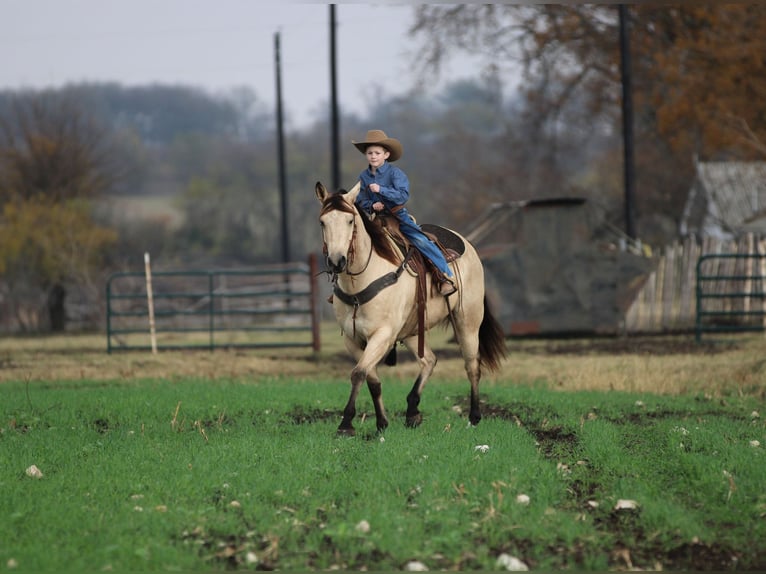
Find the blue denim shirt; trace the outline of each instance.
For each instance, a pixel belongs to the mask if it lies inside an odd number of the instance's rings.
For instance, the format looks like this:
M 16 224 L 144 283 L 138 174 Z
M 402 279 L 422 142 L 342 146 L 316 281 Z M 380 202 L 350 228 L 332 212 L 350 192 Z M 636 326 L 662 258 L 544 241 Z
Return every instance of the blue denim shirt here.
M 372 204 L 380 200 L 388 209 L 405 204 L 409 197 L 409 183 L 407 175 L 402 170 L 387 161 L 373 174 L 369 167 L 360 174 L 361 189 L 355 202 L 368 214 L 373 214 Z M 380 193 L 374 193 L 369 190 L 369 185 L 373 183 L 380 185 Z M 408 215 L 406 209 L 402 209 L 395 214 L 401 219 Z
M 355 203 L 362 209 L 369 214 L 373 213 L 372 204 L 380 200 L 389 210 L 400 205 L 400 209 L 395 214 L 400 223 L 400 230 L 423 255 L 432 261 L 437 268 L 448 278 L 454 278 L 453 274 L 440 249 L 424 234 L 420 228 L 410 216 L 406 208 L 402 207 L 409 197 L 409 182 L 405 172 L 386 161 L 373 175 L 369 167 L 360 174 L 361 188 Z M 376 183 L 380 185 L 380 193 L 374 193 L 369 190 L 370 183 Z

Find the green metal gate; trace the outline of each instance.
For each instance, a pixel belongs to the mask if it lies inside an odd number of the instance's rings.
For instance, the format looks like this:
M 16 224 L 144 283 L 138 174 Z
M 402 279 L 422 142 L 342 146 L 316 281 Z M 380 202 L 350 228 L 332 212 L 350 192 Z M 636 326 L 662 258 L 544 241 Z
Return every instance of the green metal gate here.
M 111 275 L 106 284 L 106 324 L 108 352 L 123 350 L 146 350 L 154 348 L 150 340 L 150 308 L 153 312 L 154 346 L 159 350 L 198 348 L 212 350 L 216 348 L 309 347 L 320 350 L 315 257 L 311 255 L 307 264 L 297 263 L 259 267 L 247 270 L 212 270 L 164 271 L 151 273 L 151 284 L 144 272 L 124 272 Z
M 695 334 L 697 342 L 701 341 L 702 333 L 761 331 L 766 330 L 766 255 L 757 254 L 706 254 L 699 258 L 696 267 L 696 323 Z

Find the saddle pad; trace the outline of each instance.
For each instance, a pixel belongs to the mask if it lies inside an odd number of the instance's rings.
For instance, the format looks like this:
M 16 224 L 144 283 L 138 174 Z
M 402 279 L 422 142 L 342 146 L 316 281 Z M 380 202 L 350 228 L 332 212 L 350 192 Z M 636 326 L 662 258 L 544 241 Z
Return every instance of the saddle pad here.
M 454 250 L 460 257 L 465 253 L 465 244 L 462 238 L 452 231 L 444 227 L 432 224 L 425 223 L 420 225 L 421 229 L 426 233 L 432 235 L 443 248 Z

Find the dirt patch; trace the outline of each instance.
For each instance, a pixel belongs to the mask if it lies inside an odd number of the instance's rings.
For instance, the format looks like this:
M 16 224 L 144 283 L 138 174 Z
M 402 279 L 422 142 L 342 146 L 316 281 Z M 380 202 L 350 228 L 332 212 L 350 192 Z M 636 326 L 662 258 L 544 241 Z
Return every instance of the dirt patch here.
M 722 544 L 704 544 L 697 542 L 683 544 L 669 551 L 665 556 L 664 568 L 675 570 L 716 571 L 731 570 L 735 568 L 740 558 L 740 554 Z M 764 566 L 759 566 L 755 569 L 760 570 Z
M 338 420 L 340 416 L 339 410 L 327 409 L 309 408 L 301 407 L 297 407 L 289 412 L 287 416 L 296 424 L 310 424 L 319 422 L 332 421 Z

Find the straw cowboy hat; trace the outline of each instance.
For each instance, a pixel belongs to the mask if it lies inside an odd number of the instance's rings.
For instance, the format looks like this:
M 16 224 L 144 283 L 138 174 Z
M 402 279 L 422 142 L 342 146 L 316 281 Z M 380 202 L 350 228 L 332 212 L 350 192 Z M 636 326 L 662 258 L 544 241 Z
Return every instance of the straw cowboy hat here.
M 366 153 L 366 148 L 370 145 L 378 145 L 387 149 L 391 153 L 387 161 L 392 162 L 397 160 L 402 156 L 403 150 L 402 144 L 396 138 L 390 138 L 381 130 L 369 130 L 366 135 L 364 141 L 360 142 L 352 141 L 353 145 L 362 153 Z

